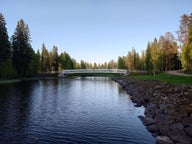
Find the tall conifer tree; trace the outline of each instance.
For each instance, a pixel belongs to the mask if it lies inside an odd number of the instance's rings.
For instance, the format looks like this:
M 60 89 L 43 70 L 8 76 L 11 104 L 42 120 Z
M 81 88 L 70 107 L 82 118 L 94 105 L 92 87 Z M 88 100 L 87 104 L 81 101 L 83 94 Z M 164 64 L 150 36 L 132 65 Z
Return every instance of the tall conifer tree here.
M 49 72 L 50 70 L 50 62 L 49 53 L 47 49 L 46 48 L 45 44 L 42 45 L 41 60 L 41 72 Z
M 64 69 L 74 69 L 74 65 L 72 60 L 69 54 L 65 52 L 63 53 L 61 53 L 59 57 L 59 60 L 61 64 L 61 68 Z
M 49 57 L 50 61 L 51 71 L 57 72 L 58 71 L 59 63 L 58 49 L 56 46 L 53 46 L 53 48 L 51 52 L 50 53 Z
M 30 36 L 28 24 L 27 26 L 22 19 L 17 23 L 16 29 L 12 37 L 12 41 L 13 57 L 12 61 L 15 68 L 17 72 L 18 76 L 26 76 L 28 67 L 30 66 L 30 62 L 32 58 L 32 48 L 30 42 Z
M 14 71 L 12 66 L 11 57 L 11 48 L 8 34 L 6 26 L 6 23 L 4 18 L 2 14 L 0 12 L 0 79 L 6 79 L 12 77 L 14 75 Z
M 178 39 L 182 45 L 182 46 L 186 43 L 187 43 L 188 30 L 189 20 L 189 16 L 187 14 L 183 14 L 181 17 L 179 29 L 179 31 L 177 31 L 178 35 Z
M 0 12 L 0 64 L 1 64 L 7 60 L 10 56 L 10 44 L 9 37 L 7 32 L 6 23 L 4 18 L 2 14 Z

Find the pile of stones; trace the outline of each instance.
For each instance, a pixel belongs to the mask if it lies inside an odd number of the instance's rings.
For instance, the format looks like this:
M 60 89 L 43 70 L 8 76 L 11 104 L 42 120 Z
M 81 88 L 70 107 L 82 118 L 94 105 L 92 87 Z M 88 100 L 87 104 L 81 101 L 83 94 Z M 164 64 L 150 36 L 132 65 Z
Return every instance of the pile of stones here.
M 156 139 L 158 144 L 192 144 L 192 86 L 182 85 L 175 85 L 167 83 L 156 81 L 151 81 L 139 80 L 128 78 L 114 78 L 113 80 L 121 85 L 122 88 L 131 96 L 131 100 L 134 102 L 136 107 L 145 106 L 145 116 L 139 116 L 143 123 L 146 127 L 153 135 Z

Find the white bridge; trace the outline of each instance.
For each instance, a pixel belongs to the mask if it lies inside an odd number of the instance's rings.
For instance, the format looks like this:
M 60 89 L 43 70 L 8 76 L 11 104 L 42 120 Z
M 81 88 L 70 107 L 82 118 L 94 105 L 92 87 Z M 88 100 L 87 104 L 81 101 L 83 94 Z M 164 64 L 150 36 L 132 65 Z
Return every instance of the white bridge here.
M 128 71 L 124 69 L 73 69 L 69 70 L 61 70 L 63 71 L 59 72 L 59 76 L 64 76 L 70 74 L 74 74 L 89 73 L 117 73 L 127 75 L 128 73 Z

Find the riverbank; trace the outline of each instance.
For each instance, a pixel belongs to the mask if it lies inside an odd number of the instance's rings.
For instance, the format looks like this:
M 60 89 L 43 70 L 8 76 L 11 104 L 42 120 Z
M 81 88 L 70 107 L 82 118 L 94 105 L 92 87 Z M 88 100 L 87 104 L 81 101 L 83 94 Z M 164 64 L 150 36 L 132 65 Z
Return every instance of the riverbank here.
M 156 81 L 146 80 L 136 80 L 136 79 L 121 77 L 123 78 L 114 78 L 113 80 L 121 85 L 126 92 L 131 95 L 131 99 L 138 107 L 143 106 L 145 107 L 145 117 L 140 115 L 140 118 L 146 127 L 153 135 L 156 139 L 158 144 L 191 144 L 192 142 L 192 86 L 188 85 L 176 85 L 168 83 Z
M 45 74 L 40 74 L 33 76 L 29 77 L 25 77 L 10 79 L 4 80 L 0 80 L 0 84 L 11 83 L 19 82 L 24 81 L 31 81 L 35 80 L 50 79 L 57 79 L 61 77 L 58 77 L 58 73 L 47 73 Z
M 111 73 L 90 73 L 74 74 L 69 74 L 65 76 L 60 77 L 59 78 L 58 73 L 47 73 L 43 74 L 40 74 L 35 76 L 22 78 L 9 79 L 5 80 L 0 80 L 0 84 L 9 83 L 24 81 L 35 80 L 50 79 L 56 79 L 67 78 L 82 77 L 111 77 L 109 78 L 117 77 L 121 76 L 121 74 Z

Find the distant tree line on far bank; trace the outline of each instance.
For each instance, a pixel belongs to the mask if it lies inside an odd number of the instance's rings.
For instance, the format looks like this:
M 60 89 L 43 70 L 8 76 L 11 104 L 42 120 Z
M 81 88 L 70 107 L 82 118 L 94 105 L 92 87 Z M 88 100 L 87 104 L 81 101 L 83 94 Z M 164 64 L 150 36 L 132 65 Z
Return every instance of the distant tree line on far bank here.
M 125 69 L 132 71 L 145 71 L 150 74 L 154 74 L 161 71 L 174 70 L 183 69 L 183 70 L 192 72 L 192 13 L 190 16 L 186 14 L 182 15 L 181 17 L 179 29 L 177 32 L 178 36 L 177 40 L 169 31 L 163 36 L 158 39 L 156 38 L 152 41 L 148 43 L 146 50 L 139 54 L 133 47 L 126 56 L 119 56 L 117 62 L 113 60 L 101 64 L 93 63 L 89 63 L 82 60 L 79 63 L 66 52 L 58 54 L 58 50 L 57 46 L 53 46 L 50 52 L 43 43 L 41 50 L 34 51 L 31 45 L 31 41 L 29 28 L 27 24 L 22 19 L 18 21 L 14 34 L 9 38 L 6 26 L 6 22 L 4 16 L 0 12 L 0 79 L 8 79 L 22 77 L 31 77 L 40 74 L 44 73 L 57 72 L 63 69 L 110 69 L 114 68 Z
M 119 55 L 118 60 L 118 68 L 124 68 L 133 71 L 145 71 L 149 73 L 150 74 L 154 74 L 158 72 L 172 70 L 176 70 L 181 69 L 184 71 L 188 72 L 192 72 L 192 14 L 188 15 L 184 13 L 181 17 L 179 29 L 177 32 L 178 37 L 177 39 L 169 32 L 167 32 L 164 36 L 160 36 L 160 38 L 158 39 L 154 38 L 154 40 L 148 43 L 146 50 L 141 53 L 141 55 L 138 54 L 134 48 L 130 51 L 128 52 L 127 56 L 120 57 Z

